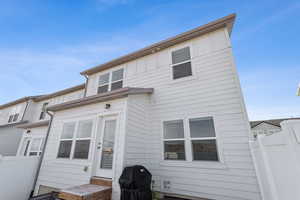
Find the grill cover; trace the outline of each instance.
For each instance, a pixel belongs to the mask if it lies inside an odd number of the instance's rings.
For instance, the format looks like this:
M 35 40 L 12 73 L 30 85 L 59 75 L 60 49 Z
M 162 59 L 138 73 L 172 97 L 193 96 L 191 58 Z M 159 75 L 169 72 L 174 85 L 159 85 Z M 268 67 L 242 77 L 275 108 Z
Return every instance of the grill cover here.
M 121 176 L 119 180 L 119 182 L 121 189 L 121 200 L 152 200 L 151 183 L 152 176 L 150 172 L 144 167 L 139 165 L 135 165 L 135 166 L 126 167 L 123 171 Z

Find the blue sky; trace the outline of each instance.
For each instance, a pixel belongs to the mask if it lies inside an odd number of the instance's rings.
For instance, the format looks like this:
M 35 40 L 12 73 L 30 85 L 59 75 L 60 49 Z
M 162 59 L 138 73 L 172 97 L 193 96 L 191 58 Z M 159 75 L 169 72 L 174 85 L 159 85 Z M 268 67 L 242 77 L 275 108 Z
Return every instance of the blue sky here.
M 48 93 L 82 83 L 84 79 L 79 72 L 124 54 L 214 20 L 232 13 L 237 13 L 237 18 L 232 35 L 233 49 L 249 116 L 251 120 L 284 117 L 300 116 L 300 97 L 295 96 L 297 86 L 300 81 L 300 22 L 300 2 L 296 0 L 285 1 L 241 0 L 237 1 L 203 0 L 96 0 L 75 1 L 61 0 L 29 0 L 25 1 L 17 0 L 2 0 L 0 8 L 0 69 L 0 104 L 25 96 Z

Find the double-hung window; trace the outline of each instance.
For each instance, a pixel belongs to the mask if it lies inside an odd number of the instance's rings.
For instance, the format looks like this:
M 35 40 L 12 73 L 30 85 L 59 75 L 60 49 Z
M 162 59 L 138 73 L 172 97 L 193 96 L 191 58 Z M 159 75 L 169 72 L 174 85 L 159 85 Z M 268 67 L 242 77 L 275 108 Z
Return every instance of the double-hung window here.
M 185 144 L 184 129 L 184 125 L 183 120 L 172 120 L 174 121 L 170 121 L 164 122 L 164 150 L 165 150 L 164 154 L 164 158 L 168 160 L 184 160 L 186 159 L 185 152 Z
M 163 122 L 163 132 L 164 154 L 164 160 L 188 160 L 187 158 L 194 161 L 218 161 L 219 159 L 218 155 L 216 137 L 214 123 L 212 117 L 203 117 L 201 118 L 192 118 L 184 120 L 179 120 L 167 121 Z
M 177 79 L 189 76 L 193 75 L 192 74 L 192 69 L 191 60 L 190 47 L 187 47 L 173 51 L 172 52 L 171 54 L 172 58 L 172 63 L 173 79 Z
M 8 118 L 8 123 L 16 122 L 18 120 L 20 111 L 21 111 L 21 105 L 16 105 L 18 106 L 14 106 L 11 110 Z
M 61 136 L 58 153 L 57 157 L 60 158 L 81 159 L 88 159 L 91 140 L 92 128 L 93 124 L 92 120 L 84 120 L 84 121 L 65 123 L 63 126 L 63 130 Z
M 98 88 L 97 92 L 98 94 L 103 93 L 110 91 L 112 91 L 123 87 L 123 79 L 124 69 L 119 69 L 114 71 L 113 71 L 103 74 L 99 76 Z

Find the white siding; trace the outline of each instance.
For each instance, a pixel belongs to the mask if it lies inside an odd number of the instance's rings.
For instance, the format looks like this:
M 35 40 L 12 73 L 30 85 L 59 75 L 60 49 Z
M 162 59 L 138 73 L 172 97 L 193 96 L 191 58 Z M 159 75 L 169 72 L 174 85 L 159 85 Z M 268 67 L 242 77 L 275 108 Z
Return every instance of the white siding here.
M 68 93 L 63 95 L 48 99 L 42 101 L 36 102 L 32 105 L 31 111 L 31 115 L 29 116 L 28 116 L 32 122 L 34 122 L 39 121 L 40 113 L 41 113 L 43 104 L 47 102 L 48 104 L 49 102 L 48 106 L 51 106 L 57 104 L 65 103 L 65 102 L 81 98 L 83 97 L 84 90 L 79 90 L 74 92 Z M 49 120 L 49 115 L 46 115 L 45 120 Z
M 124 65 L 126 70 L 124 85 L 132 87 L 151 87 L 155 90 L 151 97 L 150 108 L 147 108 L 146 98 L 130 98 L 128 105 L 128 117 L 127 121 L 125 165 L 138 164 L 144 164 L 150 169 L 155 181 L 155 188 L 163 192 L 222 200 L 226 199 L 230 200 L 239 199 L 257 200 L 261 198 L 248 142 L 250 136 L 249 125 L 234 63 L 228 34 L 224 28 L 187 42 L 131 62 Z M 162 154 L 162 121 L 165 120 L 213 115 L 218 141 L 218 146 L 222 162 L 218 163 L 211 162 L 163 161 Z M 182 80 L 171 80 L 170 53 L 172 48 L 183 47 L 187 45 L 191 46 L 193 76 Z M 92 95 L 96 93 L 98 75 L 94 74 L 90 78 L 87 94 Z M 171 181 L 170 189 L 163 189 L 162 181 Z M 148 117 L 150 123 L 146 123 Z
M 38 180 L 36 191 L 37 192 L 39 185 L 43 185 L 61 189 L 72 186 L 89 183 L 90 177 L 94 175 L 93 162 L 95 157 L 94 153 L 95 149 L 95 140 L 96 136 L 99 132 L 97 131 L 95 126 L 99 115 L 117 112 L 119 113 L 120 131 L 118 134 L 116 154 L 116 164 L 114 170 L 115 177 L 113 177 L 114 183 L 113 187 L 117 195 L 119 195 L 118 190 L 118 184 L 117 180 L 121 173 L 123 168 L 123 148 L 125 132 L 124 124 L 126 104 L 126 99 L 119 99 L 108 102 L 89 105 L 57 112 L 55 113 L 48 140 L 45 152 L 45 155 Z M 56 158 L 59 145 L 59 140 L 62 129 L 63 123 L 67 121 L 78 121 L 84 119 L 94 119 L 94 126 L 92 136 L 90 156 L 88 160 L 81 160 L 59 159 Z M 105 103 L 110 103 L 112 107 L 108 110 L 105 110 Z M 85 172 L 84 170 L 85 166 L 89 169 Z
M 19 114 L 17 122 L 21 121 L 22 117 L 26 107 L 27 103 L 26 101 L 12 106 L 10 106 L 1 110 L 0 115 L 0 125 L 3 125 L 8 123 L 9 115 L 12 114 L 13 109 L 14 110 L 17 110 Z

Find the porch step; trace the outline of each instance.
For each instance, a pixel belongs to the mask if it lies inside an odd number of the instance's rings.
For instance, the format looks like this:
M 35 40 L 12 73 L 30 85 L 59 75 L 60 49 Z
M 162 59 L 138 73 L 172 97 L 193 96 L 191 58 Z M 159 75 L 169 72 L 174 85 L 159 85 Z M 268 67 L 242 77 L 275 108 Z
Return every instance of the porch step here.
M 94 176 L 95 177 L 91 177 L 90 182 L 90 184 L 100 185 L 103 186 L 107 186 L 112 187 L 112 180 L 107 178 L 98 177 Z
M 111 200 L 112 188 L 111 186 L 107 186 L 92 184 L 85 184 L 83 185 L 77 186 L 61 190 L 58 196 L 60 199 L 67 200 Z

